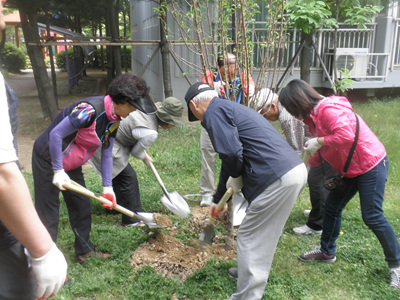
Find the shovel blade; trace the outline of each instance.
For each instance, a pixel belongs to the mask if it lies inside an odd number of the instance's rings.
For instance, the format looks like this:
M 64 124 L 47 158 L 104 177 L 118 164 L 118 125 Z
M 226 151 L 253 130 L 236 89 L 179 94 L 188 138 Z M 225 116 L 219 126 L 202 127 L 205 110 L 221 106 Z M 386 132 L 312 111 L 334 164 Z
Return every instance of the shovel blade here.
M 214 229 L 212 224 L 208 224 L 204 229 L 204 230 L 200 235 L 199 239 L 202 246 L 203 245 L 207 244 L 211 245 L 214 237 Z
M 135 215 L 141 220 L 150 228 L 158 228 L 163 226 L 158 225 L 154 220 L 153 214 L 151 213 L 143 212 L 139 212 Z
M 177 191 L 173 191 L 173 192 L 165 194 L 160 198 L 160 201 L 175 215 L 182 218 L 188 217 L 190 213 L 190 208 L 186 201 L 181 197 Z

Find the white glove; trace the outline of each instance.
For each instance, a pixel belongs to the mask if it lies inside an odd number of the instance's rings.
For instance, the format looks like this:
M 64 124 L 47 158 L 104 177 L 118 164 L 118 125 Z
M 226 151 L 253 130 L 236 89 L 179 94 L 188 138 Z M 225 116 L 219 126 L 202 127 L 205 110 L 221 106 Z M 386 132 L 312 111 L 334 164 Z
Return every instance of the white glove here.
M 145 159 L 144 157 L 143 161 L 146 165 L 150 167 L 150 163 L 154 162 L 153 161 L 152 157 L 151 156 L 146 153 L 148 152 L 144 152 L 145 154 Z
M 103 190 L 102 197 L 103 197 L 111 201 L 113 207 L 116 207 L 117 203 L 116 202 L 116 197 L 112 186 L 103 186 Z M 102 203 L 101 205 L 106 208 L 110 210 L 112 210 L 112 207 L 108 204 Z
M 322 146 L 318 141 L 318 138 L 316 137 L 314 138 L 312 138 L 306 141 L 305 146 L 302 148 L 309 153 L 311 157 L 315 154 L 315 152 L 319 150 Z
M 229 177 L 226 184 L 226 188 L 232 187 L 234 192 L 235 193 L 236 193 L 241 190 L 242 186 L 243 188 L 242 176 L 240 176 L 236 178 L 230 177 Z
M 56 186 L 61 190 L 66 190 L 63 186 L 64 183 L 66 183 L 70 184 L 71 182 L 69 176 L 65 173 L 64 169 L 59 169 L 61 170 L 54 170 L 54 174 L 53 178 L 52 183 Z
M 51 248 L 44 256 L 39 258 L 35 258 L 31 257 L 28 251 L 26 251 L 27 256 L 33 272 L 37 282 L 36 297 L 39 299 L 45 299 L 54 296 L 64 284 L 67 274 L 67 263 L 63 254 L 57 247 L 54 242 Z

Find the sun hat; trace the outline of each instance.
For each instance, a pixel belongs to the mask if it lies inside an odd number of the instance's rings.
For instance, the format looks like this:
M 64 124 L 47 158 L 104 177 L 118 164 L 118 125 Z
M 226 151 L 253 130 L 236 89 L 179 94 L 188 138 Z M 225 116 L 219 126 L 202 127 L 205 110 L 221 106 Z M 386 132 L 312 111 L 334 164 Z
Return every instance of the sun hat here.
M 189 104 L 191 100 L 199 94 L 205 91 L 210 90 L 214 91 L 214 89 L 209 85 L 205 83 L 199 82 L 197 82 L 189 87 L 189 88 L 185 95 L 185 100 L 187 104 L 188 108 L 188 118 L 190 122 L 197 121 L 198 119 L 194 116 L 189 107 Z
M 164 123 L 173 125 L 184 124 L 182 117 L 183 110 L 183 106 L 181 101 L 174 97 L 168 97 L 162 102 L 158 102 L 155 104 L 157 108 L 156 116 Z
M 134 100 L 128 99 L 127 102 L 134 107 L 144 113 L 150 115 L 156 113 L 157 108 L 156 107 L 153 101 L 149 95 L 144 96 L 136 100 Z

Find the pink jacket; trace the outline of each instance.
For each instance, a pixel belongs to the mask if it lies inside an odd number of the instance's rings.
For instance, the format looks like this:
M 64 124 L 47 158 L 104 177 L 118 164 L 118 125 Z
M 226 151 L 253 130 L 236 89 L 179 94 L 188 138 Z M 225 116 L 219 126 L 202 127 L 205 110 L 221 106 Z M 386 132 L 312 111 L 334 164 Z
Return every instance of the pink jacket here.
M 316 137 L 325 137 L 325 141 L 326 145 L 321 147 L 320 152 L 323 158 L 327 160 L 333 168 L 342 174 L 345 163 L 354 140 L 356 128 L 356 119 L 350 103 L 345 97 L 335 96 L 331 96 L 320 101 L 313 109 L 310 116 L 304 119 L 304 123 L 308 125 L 310 132 Z M 345 177 L 355 177 L 367 172 L 376 166 L 386 155 L 386 151 L 384 146 L 367 125 L 359 115 L 359 136 L 357 145 Z

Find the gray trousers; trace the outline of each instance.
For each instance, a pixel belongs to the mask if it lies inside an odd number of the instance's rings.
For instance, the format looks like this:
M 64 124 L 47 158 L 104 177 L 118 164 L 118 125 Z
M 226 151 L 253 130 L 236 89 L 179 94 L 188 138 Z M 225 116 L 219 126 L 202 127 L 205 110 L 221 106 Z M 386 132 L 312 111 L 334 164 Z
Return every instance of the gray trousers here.
M 300 164 L 267 187 L 258 197 L 253 200 L 248 208 L 244 219 L 238 230 L 237 239 L 237 253 L 238 271 L 237 292 L 231 295 L 230 299 L 234 299 L 253 300 L 262 298 L 268 278 L 277 244 L 296 199 L 306 184 L 307 180 L 307 171 L 304 164 Z
M 216 188 L 215 183 L 215 165 L 218 154 L 215 151 L 212 144 L 209 136 L 206 130 L 201 126 L 200 140 L 201 154 L 201 175 L 200 182 L 201 194 L 204 196 L 212 196 Z

